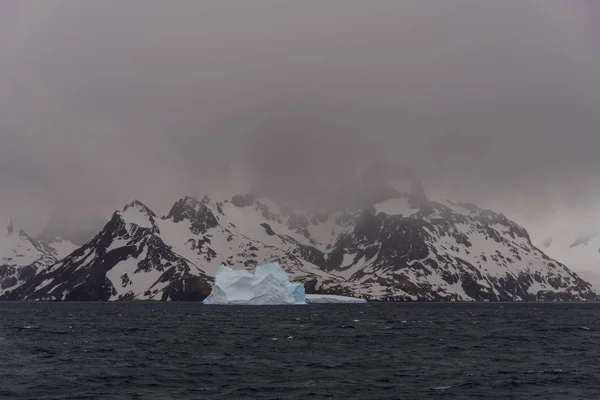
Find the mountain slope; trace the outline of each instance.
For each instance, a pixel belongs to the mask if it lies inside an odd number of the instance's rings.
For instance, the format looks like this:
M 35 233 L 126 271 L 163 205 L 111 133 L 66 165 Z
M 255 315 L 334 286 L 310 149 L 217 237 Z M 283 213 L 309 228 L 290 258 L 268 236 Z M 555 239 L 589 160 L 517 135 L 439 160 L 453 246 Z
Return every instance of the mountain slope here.
M 595 290 L 600 290 L 600 234 L 594 233 L 581 234 L 575 231 L 562 227 L 554 230 L 556 234 L 546 237 L 540 244 L 540 248 L 550 256 L 566 264 L 580 276 L 592 284 Z
M 532 244 L 526 230 L 501 215 L 466 204 L 440 203 L 433 202 L 417 207 L 409 198 L 388 200 L 362 212 L 352 232 L 340 238 L 331 254 L 337 254 L 337 261 L 330 263 L 329 269 L 362 286 L 377 297 L 419 300 L 471 300 L 492 301 L 523 300 L 574 300 L 595 298 L 589 285 L 563 265 L 550 259 Z
M 64 259 L 43 271 L 20 288 L 18 293 L 13 294 L 13 298 L 48 300 L 113 300 L 154 299 L 165 300 L 177 297 L 188 279 L 194 277 L 194 283 L 208 290 L 209 277 L 187 260 L 176 254 L 162 241 L 156 221 L 158 217 L 142 203 L 134 201 L 120 212 L 116 212 L 111 220 L 97 236 Z
M 235 201 L 212 202 L 206 197 L 201 201 L 192 197 L 186 197 L 175 204 L 167 216 L 159 221 L 162 238 L 170 245 L 174 251 L 197 265 L 209 275 L 214 276 L 220 265 L 224 264 L 238 268 L 252 269 L 258 265 L 271 261 L 279 261 L 292 279 L 305 282 L 308 292 L 318 290 L 328 293 L 336 293 L 355 294 L 352 285 L 347 284 L 345 280 L 328 273 L 318 266 L 319 259 L 311 259 L 314 250 L 297 242 L 293 237 L 273 234 L 269 225 L 268 212 L 264 206 L 262 211 L 258 209 L 244 209 L 234 205 Z
M 250 195 L 236 196 L 230 200 L 216 201 L 186 197 L 175 203 L 168 214 L 160 218 L 140 202 L 133 202 L 117 213 L 97 236 L 63 260 L 43 270 L 4 298 L 21 299 L 112 300 L 201 298 L 209 293 L 212 278 L 220 265 L 251 269 L 262 263 L 278 260 L 294 280 L 304 283 L 308 292 L 357 296 L 373 300 L 451 301 L 566 300 L 586 300 L 596 298 L 590 285 L 560 263 L 551 259 L 533 245 L 526 230 L 500 214 L 468 204 L 441 203 L 428 200 L 422 187 L 413 178 L 408 186 L 399 184 L 397 179 L 386 179 L 381 188 L 372 187 L 367 191 L 344 188 L 351 207 L 319 213 L 309 212 Z
M 466 204 L 436 203 L 408 193 L 395 192 L 392 197 L 356 211 L 321 215 L 298 213 L 264 199 L 256 199 L 251 196 L 238 197 L 229 202 L 212 204 L 212 208 L 220 223 L 248 238 L 253 238 L 266 247 L 278 249 L 345 281 L 355 295 L 382 300 L 556 300 L 590 299 L 595 297 L 588 284 L 561 264 L 549 258 L 531 244 L 530 238 L 524 229 L 502 215 Z M 230 249 L 218 248 L 206 243 L 204 251 L 215 254 L 230 254 Z M 258 253 L 257 262 L 264 262 L 275 255 Z
M 41 269 L 56 262 L 56 259 L 50 250 L 31 238 L 22 230 L 16 230 L 10 217 L 0 215 L 0 296 L 17 288 L 25 282 L 38 274 Z
M 38 243 L 39 247 L 43 249 L 45 253 L 52 255 L 56 260 L 60 260 L 66 257 L 79 248 L 80 247 L 71 242 L 60 237 L 56 237 L 48 240 L 43 240 L 37 239 L 36 242 Z

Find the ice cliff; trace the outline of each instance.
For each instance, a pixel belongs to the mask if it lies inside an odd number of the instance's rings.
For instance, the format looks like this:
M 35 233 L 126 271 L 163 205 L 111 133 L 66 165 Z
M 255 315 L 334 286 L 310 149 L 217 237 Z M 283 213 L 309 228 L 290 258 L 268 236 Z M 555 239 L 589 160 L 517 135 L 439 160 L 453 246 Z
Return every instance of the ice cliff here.
M 270 263 L 256 268 L 254 274 L 246 271 L 234 270 L 226 266 L 221 266 L 217 271 L 213 288 L 211 294 L 204 300 L 203 304 L 237 304 L 260 305 L 283 305 L 306 304 L 304 284 L 290 282 L 288 274 L 280 267 L 279 263 Z

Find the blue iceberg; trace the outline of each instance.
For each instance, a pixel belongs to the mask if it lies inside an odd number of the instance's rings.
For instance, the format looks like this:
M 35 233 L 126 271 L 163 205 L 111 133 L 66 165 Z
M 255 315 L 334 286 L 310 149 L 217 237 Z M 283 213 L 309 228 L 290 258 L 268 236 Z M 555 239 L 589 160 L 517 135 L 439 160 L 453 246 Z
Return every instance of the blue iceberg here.
M 306 304 L 305 289 L 303 284 L 291 282 L 288 275 L 277 262 L 258 266 L 253 274 L 246 271 L 238 270 L 222 265 L 218 270 L 215 277 L 215 282 L 210 295 L 202 302 L 205 304 L 217 305 L 226 304 L 267 305 L 297 305 Z

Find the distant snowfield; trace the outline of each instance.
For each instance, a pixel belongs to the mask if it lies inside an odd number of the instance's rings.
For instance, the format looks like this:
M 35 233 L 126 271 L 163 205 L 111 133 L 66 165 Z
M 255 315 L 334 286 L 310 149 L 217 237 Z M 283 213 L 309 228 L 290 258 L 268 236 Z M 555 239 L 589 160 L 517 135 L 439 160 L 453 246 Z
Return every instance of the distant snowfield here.
M 596 298 L 589 285 L 533 245 L 526 230 L 503 215 L 465 203 L 426 201 L 411 193 L 399 192 L 376 199 L 365 208 L 314 214 L 248 195 L 222 201 L 186 197 L 176 202 L 167 216 L 160 217 L 137 200 L 116 212 L 105 228 L 78 250 L 57 262 L 69 249 L 70 243 L 40 243 L 13 229 L 10 219 L 0 220 L 4 233 L 0 248 L 0 260 L 12 267 L 2 285 L 12 288 L 9 294 L 18 299 L 63 299 L 66 293 L 105 300 L 136 299 L 177 300 L 189 281 L 204 295 L 213 287 L 207 303 L 284 304 L 365 303 L 364 299 L 394 301 L 425 300 L 466 301 L 515 300 L 578 300 Z M 595 269 L 592 265 L 600 265 L 600 237 L 570 237 L 564 235 L 547 243 L 548 253 L 577 271 Z M 281 263 L 286 279 L 278 271 L 258 277 L 237 272 L 221 283 L 219 276 L 221 267 L 248 270 L 272 262 Z M 19 267 L 36 263 L 35 278 L 20 292 L 12 290 L 19 284 Z M 336 295 L 305 295 L 295 291 L 302 282 L 310 292 Z M 580 274 L 597 287 L 600 276 Z M 573 258 L 561 257 L 562 253 L 573 254 Z
M 408 199 L 404 197 L 400 198 L 391 199 L 375 204 L 374 207 L 378 213 L 382 212 L 389 215 L 401 215 L 405 217 L 408 217 L 420 210 L 411 206 Z

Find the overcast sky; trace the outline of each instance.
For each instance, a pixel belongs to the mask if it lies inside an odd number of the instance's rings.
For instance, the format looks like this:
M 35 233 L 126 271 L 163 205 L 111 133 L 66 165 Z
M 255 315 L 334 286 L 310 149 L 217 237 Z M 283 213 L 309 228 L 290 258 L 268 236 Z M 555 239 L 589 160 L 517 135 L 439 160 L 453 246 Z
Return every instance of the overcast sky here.
M 0 0 L 0 209 L 35 233 L 53 213 L 70 214 L 74 219 L 110 211 L 137 197 L 162 214 L 173 201 L 187 194 L 229 192 L 254 175 L 256 160 L 272 157 L 273 176 L 263 168 L 260 176 L 276 181 L 291 175 L 300 182 L 340 179 L 357 165 L 379 159 L 398 161 L 415 167 L 432 199 L 444 197 L 473 202 L 508 214 L 522 224 L 537 229 L 592 212 L 600 216 L 600 7 L 595 0 L 405 0 L 401 1 L 329 0 L 217 0 Z

